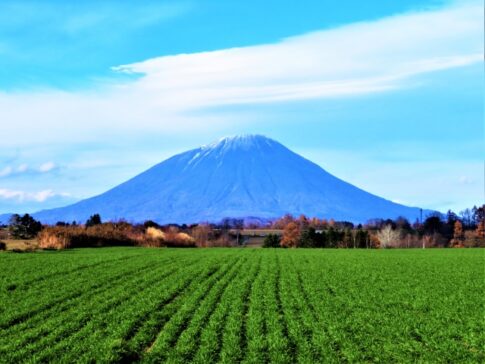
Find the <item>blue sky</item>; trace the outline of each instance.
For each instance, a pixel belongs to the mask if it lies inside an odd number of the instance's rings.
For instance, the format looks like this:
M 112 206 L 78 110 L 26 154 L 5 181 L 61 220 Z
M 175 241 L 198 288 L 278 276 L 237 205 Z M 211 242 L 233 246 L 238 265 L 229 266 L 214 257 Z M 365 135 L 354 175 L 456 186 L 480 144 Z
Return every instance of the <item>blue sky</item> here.
M 439 210 L 459 210 L 484 201 L 484 138 L 483 3 L 474 1 L 373 1 L 371 5 L 361 1 L 203 1 L 90 1 L 66 3 L 58 1 L 0 1 L 0 121 L 3 131 L 0 146 L 0 212 L 31 211 L 58 206 L 103 192 L 169 156 L 225 136 L 242 133 L 262 133 L 277 140 L 341 178 L 371 192 L 401 203 Z

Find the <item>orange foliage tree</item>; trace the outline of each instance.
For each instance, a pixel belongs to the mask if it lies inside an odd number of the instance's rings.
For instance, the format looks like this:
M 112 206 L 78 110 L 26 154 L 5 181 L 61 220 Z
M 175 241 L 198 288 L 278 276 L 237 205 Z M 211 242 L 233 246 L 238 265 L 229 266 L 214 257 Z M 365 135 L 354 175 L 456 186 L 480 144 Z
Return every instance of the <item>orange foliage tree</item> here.
M 485 220 L 482 220 L 478 223 L 476 231 L 476 236 L 480 239 L 485 239 Z
M 298 222 L 300 230 L 304 230 L 308 228 L 310 223 L 309 224 L 309 220 L 305 215 L 301 214 L 298 219 Z
M 294 217 L 292 215 L 288 214 L 286 214 L 286 215 L 280 218 L 273 223 L 272 226 L 275 229 L 284 229 L 289 223 L 294 221 Z
M 298 224 L 292 221 L 293 222 L 289 222 L 284 228 L 281 243 L 280 243 L 282 247 L 297 247 L 300 235 L 300 228 Z
M 458 220 L 457 220 L 454 225 L 454 229 L 453 238 L 451 242 L 453 247 L 459 247 L 463 246 L 464 236 L 463 227 L 462 223 Z

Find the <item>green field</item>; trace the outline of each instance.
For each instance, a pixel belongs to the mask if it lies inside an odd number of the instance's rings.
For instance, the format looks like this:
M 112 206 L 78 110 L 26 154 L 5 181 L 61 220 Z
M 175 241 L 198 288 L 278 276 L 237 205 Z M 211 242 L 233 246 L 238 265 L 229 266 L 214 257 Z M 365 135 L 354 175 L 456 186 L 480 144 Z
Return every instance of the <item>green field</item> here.
M 484 362 L 484 250 L 456 249 L 412 250 L 196 249 L 102 248 L 30 253 L 0 253 L 0 361 L 9 363 L 28 362 L 183 362 L 313 363 L 322 362 Z

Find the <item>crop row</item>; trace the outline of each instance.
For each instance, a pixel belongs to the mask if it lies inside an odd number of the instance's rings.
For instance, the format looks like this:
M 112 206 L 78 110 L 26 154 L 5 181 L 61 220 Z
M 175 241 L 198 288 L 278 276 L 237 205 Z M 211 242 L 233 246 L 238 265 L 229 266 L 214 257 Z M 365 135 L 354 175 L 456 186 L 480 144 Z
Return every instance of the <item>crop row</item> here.
M 481 251 L 427 251 L 415 250 L 373 251 L 250 249 L 161 249 L 109 248 L 40 253 L 0 254 L 0 362 L 177 362 L 309 363 L 320 362 L 403 362 L 414 361 L 437 362 L 484 362 L 483 297 L 485 293 Z

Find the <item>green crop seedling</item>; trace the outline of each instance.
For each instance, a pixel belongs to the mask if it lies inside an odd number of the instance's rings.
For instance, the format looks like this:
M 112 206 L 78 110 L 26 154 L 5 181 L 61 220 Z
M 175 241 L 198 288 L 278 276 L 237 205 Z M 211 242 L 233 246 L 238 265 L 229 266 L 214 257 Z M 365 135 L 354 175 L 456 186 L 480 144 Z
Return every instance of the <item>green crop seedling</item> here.
M 188 249 L 103 248 L 0 255 L 0 362 L 179 362 L 309 363 L 324 362 L 484 362 L 484 325 L 483 321 L 485 286 L 483 275 L 483 250 L 420 250 Z

